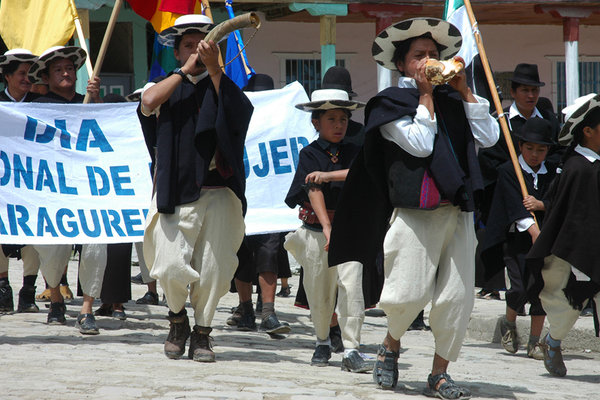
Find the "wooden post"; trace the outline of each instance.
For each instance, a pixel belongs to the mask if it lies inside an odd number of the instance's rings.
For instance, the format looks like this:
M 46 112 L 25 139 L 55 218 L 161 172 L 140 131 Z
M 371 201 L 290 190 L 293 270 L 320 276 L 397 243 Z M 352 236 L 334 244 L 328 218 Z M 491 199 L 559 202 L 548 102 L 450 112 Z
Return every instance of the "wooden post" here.
M 99 73 L 101 69 L 104 58 L 114 29 L 123 0 L 116 0 L 114 7 L 111 14 L 99 52 L 94 69 L 91 75 L 90 74 L 90 79 L 94 79 Z M 90 97 L 89 93 L 86 93 L 84 100 L 84 104 L 89 103 Z
M 473 12 L 470 2 L 470 0 L 464 0 L 464 4 L 467 11 L 472 28 L 482 63 L 495 107 L 499 117 L 498 118 L 509 152 L 510 156 L 521 190 L 523 198 L 529 195 L 525 183 L 520 165 L 515 151 L 513 142 L 499 96 L 496 87 L 483 44 Z M 537 221 L 533 212 L 531 213 L 537 226 Z
M 91 61 L 91 56 L 89 50 L 88 50 L 86 41 L 78 13 L 74 0 L 70 0 L 70 4 L 73 16 L 77 36 L 79 40 L 80 45 L 87 55 L 85 63 L 87 70 L 89 76 L 92 77 L 93 69 Z
M 321 77 L 323 77 L 328 69 L 336 65 L 336 16 L 332 15 L 322 15 L 320 18 L 320 34 L 321 56 Z

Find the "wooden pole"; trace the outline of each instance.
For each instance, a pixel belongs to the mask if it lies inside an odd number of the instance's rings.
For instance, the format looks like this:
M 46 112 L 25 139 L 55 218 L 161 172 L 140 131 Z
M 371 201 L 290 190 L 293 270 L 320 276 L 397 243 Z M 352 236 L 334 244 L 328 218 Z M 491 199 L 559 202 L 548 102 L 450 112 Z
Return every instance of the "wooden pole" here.
M 499 117 L 498 118 L 509 152 L 510 156 L 521 190 L 523 198 L 529 195 L 525 183 L 520 165 L 515 151 L 514 146 L 507 122 L 497 90 L 482 40 L 474 14 L 471 5 L 470 0 L 464 0 L 464 4 L 470 21 L 482 63 L 495 107 Z M 533 212 L 531 213 L 537 226 L 537 221 Z
M 89 76 L 92 76 L 93 70 L 90 54 L 87 45 L 84 33 L 82 27 L 74 0 L 70 0 L 70 5 L 72 10 L 76 32 L 79 41 L 82 48 L 86 53 L 87 55 L 85 63 L 87 71 Z
M 99 73 L 101 69 L 106 52 L 114 29 L 123 0 L 116 0 L 114 7 L 111 14 L 99 52 L 94 69 L 91 75 L 90 74 L 90 79 L 94 79 Z M 87 91 L 84 100 L 84 104 L 89 103 L 90 97 Z

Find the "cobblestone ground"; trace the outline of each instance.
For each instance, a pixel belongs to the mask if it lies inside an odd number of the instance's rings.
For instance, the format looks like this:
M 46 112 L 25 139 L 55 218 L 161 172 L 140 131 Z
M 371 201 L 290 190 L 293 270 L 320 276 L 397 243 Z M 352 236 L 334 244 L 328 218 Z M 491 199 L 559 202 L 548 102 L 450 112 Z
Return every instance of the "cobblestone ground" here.
M 283 339 L 273 339 L 259 332 L 238 332 L 225 324 L 230 308 L 237 304 L 237 294 L 228 294 L 222 300 L 215 315 L 213 335 L 217 362 L 210 364 L 197 363 L 188 359 L 170 360 L 163 355 L 162 345 L 168 331 L 165 306 L 141 306 L 131 301 L 126 305 L 127 321 L 121 321 L 103 317 L 98 318 L 101 335 L 82 337 L 74 326 L 81 300 L 76 298 L 68 306 L 67 326 L 49 326 L 45 324 L 48 303 L 39 303 L 42 312 L 35 314 L 14 314 L 0 315 L 0 399 L 248 399 L 288 400 L 319 399 L 421 399 L 433 352 L 433 338 L 430 332 L 408 332 L 402 340 L 403 351 L 399 361 L 400 376 L 398 388 L 393 392 L 377 390 L 369 374 L 353 374 L 340 371 L 341 354 L 333 355 L 330 366 L 321 368 L 308 365 L 315 343 L 308 311 L 293 307 L 293 297 L 275 300 L 280 320 L 290 322 L 293 332 Z M 467 338 L 459 362 L 451 364 L 449 372 L 455 380 L 471 388 L 474 398 L 503 399 L 599 399 L 600 377 L 600 357 L 599 353 L 582 350 L 567 350 L 564 355 L 569 372 L 566 378 L 549 377 L 540 361 L 528 359 L 523 350 L 513 356 L 504 352 L 499 344 Z M 373 356 L 385 333 L 386 319 L 381 317 L 367 316 L 364 324 L 361 351 Z M 21 285 L 22 270 L 19 261 L 11 260 L 10 276 L 15 298 Z M 490 311 L 491 301 L 477 299 L 476 310 L 488 314 L 502 310 L 501 305 Z M 68 280 L 74 285 L 77 264 L 71 261 Z M 142 297 L 146 287 L 133 285 L 133 299 Z M 290 281 L 295 292 L 298 277 L 294 276 Z M 38 294 L 43 288 L 43 280 L 38 277 Z

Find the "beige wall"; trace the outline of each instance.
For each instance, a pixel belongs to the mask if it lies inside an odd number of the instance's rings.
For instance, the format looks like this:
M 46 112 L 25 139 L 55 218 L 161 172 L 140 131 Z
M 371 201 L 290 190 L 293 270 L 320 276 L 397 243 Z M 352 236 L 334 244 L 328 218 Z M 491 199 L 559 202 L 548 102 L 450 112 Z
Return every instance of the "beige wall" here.
M 480 27 L 487 54 L 493 69 L 498 72 L 512 71 L 519 62 L 537 63 L 539 67 L 540 79 L 546 83 L 540 94 L 555 101 L 555 89 L 553 88 L 552 63 L 549 56 L 564 56 L 562 26 L 489 25 Z M 274 79 L 278 88 L 282 85 L 277 83 L 284 79 L 280 73 L 279 59 L 275 53 L 314 53 L 315 58 L 320 58 L 319 23 L 265 22 L 247 49 L 250 64 L 257 72 L 270 74 Z M 337 23 L 337 53 L 353 53 L 347 65 L 352 77 L 354 91 L 358 94 L 358 100 L 366 101 L 376 93 L 376 65 L 371 56 L 371 47 L 375 32 L 375 25 L 370 23 L 350 24 Z M 600 45 L 597 38 L 600 37 L 600 27 L 591 27 L 581 26 L 579 52 L 580 56 L 600 56 Z M 357 119 L 362 119 L 359 112 Z

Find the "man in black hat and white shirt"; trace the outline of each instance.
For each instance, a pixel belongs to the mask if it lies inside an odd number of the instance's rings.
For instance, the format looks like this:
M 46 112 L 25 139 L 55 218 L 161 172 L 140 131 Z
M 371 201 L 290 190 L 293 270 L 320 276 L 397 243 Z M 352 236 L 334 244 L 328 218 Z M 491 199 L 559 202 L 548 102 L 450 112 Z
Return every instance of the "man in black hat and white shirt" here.
M 174 53 L 181 67 L 147 85 L 141 97 L 141 111 L 144 116 L 156 118 L 156 133 L 144 131 L 149 148 L 156 148 L 155 190 L 148 216 L 143 245 L 144 257 L 153 279 L 158 279 L 164 291 L 169 309 L 170 330 L 164 346 L 166 357 L 179 359 L 185 352 L 185 344 L 191 333 L 188 357 L 197 362 L 214 362 L 215 358 L 210 339 L 211 323 L 219 300 L 228 290 L 238 263 L 236 254 L 242 242 L 245 228 L 243 216 L 246 206 L 245 196 L 244 143 L 253 108 L 247 97 L 222 71 L 218 63 L 219 49 L 213 41 L 203 41 L 206 35 L 214 26 L 209 18 L 203 15 L 185 15 L 177 19 L 174 25 L 160 33 L 158 39 L 161 44 L 174 47 Z M 188 295 L 194 312 L 195 324 L 191 331 L 185 305 Z

